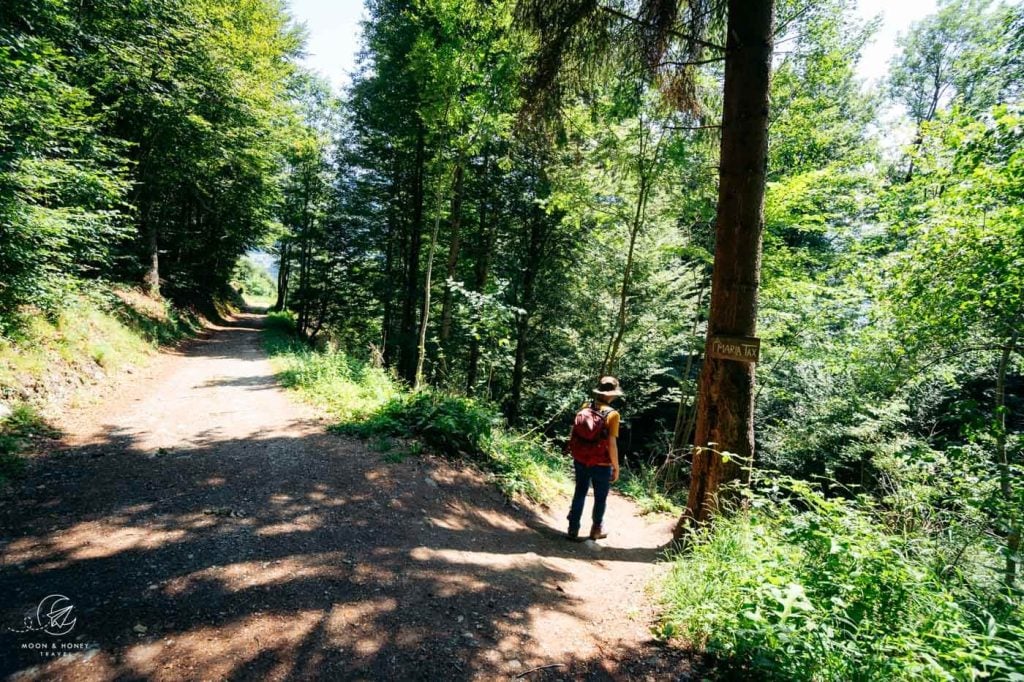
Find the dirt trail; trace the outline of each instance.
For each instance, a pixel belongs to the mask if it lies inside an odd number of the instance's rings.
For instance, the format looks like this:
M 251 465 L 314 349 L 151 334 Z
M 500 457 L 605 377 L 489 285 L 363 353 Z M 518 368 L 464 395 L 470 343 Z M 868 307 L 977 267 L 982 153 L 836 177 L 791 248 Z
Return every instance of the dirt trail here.
M 658 570 L 657 557 L 670 536 L 671 518 L 638 517 L 629 501 L 613 495 L 608 510 L 609 537 L 599 545 L 570 543 L 561 538 L 564 510 L 514 509 L 479 475 L 426 455 L 391 464 L 359 442 L 327 434 L 311 411 L 290 399 L 276 384 L 259 342 L 259 316 L 244 315 L 177 353 L 163 355 L 147 373 L 100 406 L 65 418 L 62 446 L 36 459 L 26 480 L 0 497 L 0 674 L 19 679 L 509 679 L 540 666 L 562 665 L 528 673 L 528 679 L 686 677 L 690 662 L 649 643 L 650 612 L 645 587 Z M 36 606 L 50 594 L 65 595 L 77 619 L 67 635 L 14 631 L 41 627 Z M 48 659 L 54 645 L 74 655 Z

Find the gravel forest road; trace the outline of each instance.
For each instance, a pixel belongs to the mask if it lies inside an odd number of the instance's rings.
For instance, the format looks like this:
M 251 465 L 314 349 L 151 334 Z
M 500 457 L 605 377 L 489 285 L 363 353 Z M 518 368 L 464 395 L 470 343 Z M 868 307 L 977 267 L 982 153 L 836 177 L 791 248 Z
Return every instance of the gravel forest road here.
M 0 677 L 49 680 L 448 679 L 687 679 L 691 658 L 651 642 L 650 582 L 663 568 L 657 559 L 671 535 L 671 518 L 638 516 L 631 502 L 613 494 L 608 510 L 609 537 L 600 543 L 569 543 L 561 537 L 566 500 L 548 509 L 509 505 L 479 472 L 427 455 L 390 463 L 358 441 L 329 434 L 311 409 L 291 399 L 277 384 L 260 342 L 261 315 L 242 314 L 181 349 L 164 353 L 99 405 L 70 413 L 60 421 L 65 437 L 33 458 L 26 477 L 0 494 Z

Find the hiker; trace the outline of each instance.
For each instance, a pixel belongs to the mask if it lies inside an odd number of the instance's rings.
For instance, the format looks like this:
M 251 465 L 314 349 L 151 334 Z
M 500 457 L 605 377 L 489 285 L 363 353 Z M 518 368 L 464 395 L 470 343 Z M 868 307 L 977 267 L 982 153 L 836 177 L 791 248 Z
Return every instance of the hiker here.
M 603 528 L 603 521 L 610 485 L 619 479 L 619 463 L 617 445 L 620 420 L 620 414 L 610 406 L 614 400 L 623 395 L 617 378 L 610 376 L 600 378 L 599 384 L 592 392 L 593 400 L 584 404 L 576 416 L 569 447 L 574 460 L 575 476 L 575 490 L 568 518 L 568 539 L 579 540 L 580 523 L 588 490 L 592 483 L 594 491 L 594 505 L 589 539 L 596 540 L 608 537 Z

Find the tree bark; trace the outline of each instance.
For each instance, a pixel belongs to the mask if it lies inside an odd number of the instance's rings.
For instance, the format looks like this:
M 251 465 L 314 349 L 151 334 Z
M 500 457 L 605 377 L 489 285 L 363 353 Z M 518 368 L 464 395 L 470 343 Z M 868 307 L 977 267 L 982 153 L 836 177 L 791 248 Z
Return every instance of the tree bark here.
M 288 291 L 290 271 L 290 242 L 286 240 L 281 241 L 277 283 L 277 298 L 273 310 L 280 312 L 286 309 L 288 301 Z
M 489 223 L 490 218 L 486 179 L 489 166 L 489 157 L 485 156 L 483 167 L 483 173 L 485 177 L 484 194 L 480 201 L 479 218 L 479 241 L 474 266 L 474 291 L 481 294 L 485 291 L 489 274 L 490 258 L 494 232 Z M 474 334 L 470 341 L 466 372 L 466 394 L 471 397 L 475 390 L 481 352 L 479 334 Z
M 1000 492 L 1004 502 L 1008 507 L 1012 505 L 1013 495 L 1010 464 L 1007 450 L 1006 435 L 1007 412 L 1006 403 L 1006 379 L 1011 357 L 1016 347 L 1018 335 L 1015 331 L 1008 344 L 1003 348 L 997 368 L 994 405 L 995 447 L 996 462 L 1000 478 Z M 1012 589 L 1016 581 L 1017 565 L 1016 557 L 1020 549 L 1021 532 L 1019 519 L 1012 516 L 1008 519 L 1007 543 L 1004 573 L 1004 582 L 1007 587 Z
M 760 271 L 767 147 L 768 101 L 772 50 L 773 0 L 728 0 L 727 51 L 725 70 L 719 192 L 716 225 L 716 241 L 707 342 L 716 335 L 755 336 Z M 754 365 L 709 357 L 706 349 L 702 371 L 695 439 L 698 449 L 694 454 L 687 508 L 676 527 L 675 537 L 681 537 L 691 523 L 702 523 L 718 511 L 720 484 L 742 478 L 746 470 L 734 458 L 724 462 L 720 452 L 729 451 L 749 462 L 754 452 L 753 406 L 754 390 Z
M 146 269 L 143 280 L 147 293 L 155 297 L 160 297 L 159 254 L 158 231 L 156 223 L 151 220 L 144 220 L 143 229 L 146 247 Z
M 421 120 L 417 125 L 417 130 L 412 198 L 412 223 L 410 227 L 409 249 L 407 253 L 405 287 L 402 312 L 399 367 L 400 375 L 410 384 L 415 383 L 417 352 L 417 329 L 416 314 L 419 280 L 419 264 L 422 239 L 424 203 L 425 145 L 425 130 Z
M 461 161 L 455 169 L 454 186 L 451 207 L 451 235 L 450 239 L 441 316 L 440 340 L 443 348 L 450 336 L 452 323 L 453 293 L 449 282 L 455 277 L 461 245 L 461 228 L 464 175 L 463 165 Z
M 440 174 L 437 183 L 434 206 L 436 211 L 428 249 L 427 268 L 425 276 L 423 305 L 420 318 L 420 326 L 418 336 L 416 363 L 413 386 L 415 390 L 419 389 L 423 382 L 423 369 L 426 352 L 426 337 L 430 310 L 432 283 L 432 270 L 441 217 L 441 206 L 442 180 Z
M 309 296 L 308 292 L 309 284 L 309 268 L 311 247 L 308 236 L 303 238 L 303 240 L 300 246 L 299 265 L 298 304 L 297 327 L 300 335 L 305 336 L 309 321 Z

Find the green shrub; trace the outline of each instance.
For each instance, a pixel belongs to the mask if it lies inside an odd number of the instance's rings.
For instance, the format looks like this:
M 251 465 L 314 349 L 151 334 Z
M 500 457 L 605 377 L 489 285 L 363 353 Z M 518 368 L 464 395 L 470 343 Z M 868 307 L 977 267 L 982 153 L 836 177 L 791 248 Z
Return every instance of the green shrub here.
M 619 489 L 622 494 L 633 499 L 637 504 L 642 514 L 646 514 L 662 512 L 676 515 L 680 514 L 685 503 L 685 492 L 681 497 L 665 494 L 658 479 L 656 467 L 640 463 L 634 466 L 622 469 Z
M 867 503 L 825 498 L 802 482 L 788 481 L 786 488 L 768 496 L 752 496 L 747 511 L 717 519 L 713 532 L 705 531 L 675 560 L 666 584 L 664 621 L 692 641 L 726 657 L 747 661 L 767 677 L 783 680 L 1009 679 L 1020 673 L 1024 655 L 1019 616 L 998 620 L 964 602 L 929 569 L 931 548 L 920 538 L 893 535 L 878 523 Z
M 38 437 L 55 437 L 59 433 L 46 423 L 34 408 L 24 403 L 16 403 L 9 415 L 0 421 L 0 486 L 4 485 L 8 480 L 22 475 L 25 468 L 25 461 L 19 454 L 25 447 L 30 439 Z
M 463 458 L 474 462 L 492 475 L 499 488 L 508 496 L 521 495 L 544 502 L 568 488 L 568 459 L 541 437 L 515 433 L 504 426 L 504 421 L 494 406 L 473 399 L 431 390 L 412 392 L 405 389 L 387 372 L 339 351 L 316 351 L 296 338 L 294 320 L 289 313 L 272 313 L 267 317 L 265 341 L 280 381 L 337 419 L 333 431 L 370 440 L 371 448 L 386 453 L 386 460 L 395 464 L 420 453 L 423 448 L 450 458 Z M 396 441 L 411 441 L 403 451 L 393 450 Z
M 278 345 L 282 344 L 286 345 L 295 339 L 289 338 L 294 336 L 296 329 L 296 324 L 294 315 L 289 311 L 272 311 L 267 313 L 265 320 L 265 329 L 269 332 L 276 332 L 276 334 L 268 335 L 267 340 L 271 347 L 268 349 L 273 354 Z
M 0 488 L 4 485 L 11 479 L 19 477 L 24 473 L 25 465 L 25 461 L 18 453 L 21 447 L 20 441 L 5 435 L 0 435 Z
M 487 439 L 499 422 L 499 416 L 487 407 L 469 398 L 464 398 L 433 391 L 426 390 L 413 393 L 405 393 L 393 398 L 362 422 L 342 428 L 350 433 L 365 437 L 384 434 L 396 436 L 411 435 L 420 439 L 434 451 L 447 456 L 474 456 L 485 452 Z
M 507 429 L 494 429 L 487 444 L 485 466 L 495 475 L 498 486 L 509 498 L 519 494 L 540 502 L 547 502 L 559 494 L 570 490 L 569 459 L 548 441 L 537 436 L 515 433 Z
M 305 399 L 329 412 L 343 423 L 361 419 L 373 413 L 388 401 L 399 394 L 398 384 L 387 372 L 338 351 L 317 351 L 294 337 L 294 319 L 287 313 L 271 313 L 267 318 L 265 342 L 279 379 L 284 386 L 298 390 Z
M 542 438 L 513 432 L 504 427 L 502 418 L 494 407 L 473 399 L 430 390 L 406 393 L 392 399 L 364 420 L 343 423 L 335 427 L 337 431 L 365 438 L 379 437 L 385 435 L 396 437 L 415 437 L 433 451 L 448 457 L 462 457 L 473 461 L 493 475 L 500 489 L 510 497 L 519 494 L 540 501 L 548 500 L 568 486 L 568 459 Z

